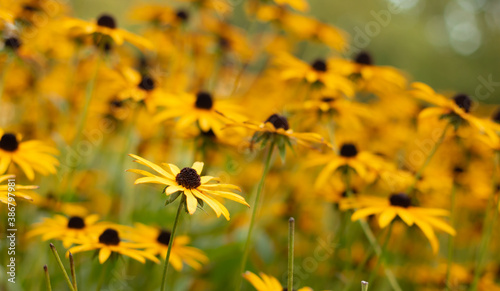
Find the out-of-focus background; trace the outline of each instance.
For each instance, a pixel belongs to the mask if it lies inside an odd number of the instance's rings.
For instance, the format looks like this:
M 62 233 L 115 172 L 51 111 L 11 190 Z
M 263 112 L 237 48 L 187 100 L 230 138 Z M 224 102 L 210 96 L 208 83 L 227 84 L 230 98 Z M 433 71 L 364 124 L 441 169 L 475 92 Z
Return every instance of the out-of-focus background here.
M 446 1 L 418 0 L 309 0 L 311 7 L 310 13 L 323 21 L 331 23 L 343 29 L 351 35 L 352 53 L 358 50 L 365 49 L 373 53 L 376 65 L 391 65 L 403 70 L 412 76 L 414 80 L 425 82 L 437 90 L 459 91 L 468 94 L 485 103 L 500 103 L 500 0 L 450 0 Z M 139 26 L 130 21 L 126 14 L 135 6 L 146 2 L 137 0 L 128 1 L 120 0 L 70 0 L 75 16 L 85 19 L 91 19 L 104 12 L 109 12 L 116 16 L 121 26 L 134 30 L 141 30 Z M 244 27 L 248 21 L 242 12 L 245 8 L 244 0 L 227 0 L 235 9 L 233 22 Z M 315 57 L 329 53 L 312 49 L 306 51 L 306 56 Z M 160 1 L 178 6 L 180 2 Z M 395 12 L 394 5 L 401 8 Z M 490 86 L 485 85 L 489 81 Z

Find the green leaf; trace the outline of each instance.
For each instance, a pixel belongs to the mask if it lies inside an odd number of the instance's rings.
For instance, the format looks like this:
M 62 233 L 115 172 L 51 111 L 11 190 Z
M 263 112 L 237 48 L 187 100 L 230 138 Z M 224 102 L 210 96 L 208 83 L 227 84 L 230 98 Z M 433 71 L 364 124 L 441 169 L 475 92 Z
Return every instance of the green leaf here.
M 167 197 L 165 204 L 165 206 L 166 206 L 172 203 L 179 197 L 182 192 L 180 191 L 176 191 L 178 192 L 175 192 L 168 196 Z

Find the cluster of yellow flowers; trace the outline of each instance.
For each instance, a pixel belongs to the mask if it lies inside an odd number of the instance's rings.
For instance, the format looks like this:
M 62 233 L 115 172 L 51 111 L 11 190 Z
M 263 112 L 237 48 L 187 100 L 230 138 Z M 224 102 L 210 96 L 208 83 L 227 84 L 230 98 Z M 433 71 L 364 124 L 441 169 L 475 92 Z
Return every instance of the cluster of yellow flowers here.
M 121 28 L 114 14 L 101 14 L 89 21 L 70 17 L 70 7 L 56 0 L 0 0 L 0 28 L 2 43 L 0 59 L 0 202 L 15 206 L 5 181 L 15 178 L 39 186 L 16 186 L 16 196 L 32 203 L 18 203 L 17 224 L 28 230 L 19 251 L 27 263 L 39 263 L 30 250 L 39 248 L 39 243 L 32 243 L 34 237 L 57 242 L 70 253 L 97 250 L 99 263 L 115 260 L 120 254 L 141 262 L 165 260 L 165 271 L 125 264 L 119 266 L 125 275 L 149 276 L 131 287 L 149 290 L 174 286 L 178 290 L 240 290 L 242 277 L 260 291 L 285 291 L 279 279 L 262 273 L 258 276 L 248 270 L 278 274 L 286 271 L 286 221 L 291 215 L 297 222 L 295 272 L 289 268 L 288 277 L 295 277 L 295 289 L 307 285 L 316 289 L 357 290 L 359 281 L 369 279 L 372 289 L 415 290 L 500 290 L 496 222 L 499 210 L 500 114 L 489 106 L 479 104 L 467 94 L 439 93 L 425 84 L 415 81 L 394 67 L 380 66 L 369 52 L 350 53 L 347 33 L 308 15 L 309 4 L 304 0 L 250 0 L 235 7 L 225 0 L 180 0 L 171 5 L 145 4 L 133 8 L 127 17 L 143 26 L 139 35 Z M 310 43 L 323 48 L 316 59 L 304 60 L 298 49 Z M 178 280 L 167 277 L 169 263 L 179 272 L 185 263 L 195 270 Z M 236 27 L 230 20 L 235 8 L 243 8 L 248 28 Z M 22 284 L 24 291 L 39 287 L 28 271 Z M 94 288 L 94 274 L 88 271 L 80 288 Z M 202 212 L 209 208 L 230 222 L 223 223 Z M 76 268 L 92 268 L 91 258 L 83 256 Z M 134 170 L 127 154 L 144 168 Z M 55 277 L 52 284 L 64 281 Z

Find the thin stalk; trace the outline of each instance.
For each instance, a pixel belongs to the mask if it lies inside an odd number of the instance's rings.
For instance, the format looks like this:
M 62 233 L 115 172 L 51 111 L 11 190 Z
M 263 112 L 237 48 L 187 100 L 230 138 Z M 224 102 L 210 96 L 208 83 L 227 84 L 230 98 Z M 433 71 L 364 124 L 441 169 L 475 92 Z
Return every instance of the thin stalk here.
M 375 251 L 378 257 L 382 254 L 382 250 L 377 241 L 373 233 L 365 220 L 359 220 L 361 226 L 364 233 L 372 247 Z M 398 283 L 396 278 L 392 271 L 387 268 L 384 268 L 385 273 L 387 278 L 388 279 L 391 286 L 395 291 L 402 291 L 402 290 Z
M 287 290 L 293 290 L 293 274 L 294 254 L 294 235 L 295 221 L 293 217 L 292 216 L 289 220 L 289 235 L 288 244 L 289 242 L 288 249 L 288 275 Z
M 170 241 L 168 245 L 167 253 L 166 257 L 165 262 L 162 279 L 161 288 L 160 290 L 163 291 L 165 290 L 166 276 L 167 276 L 169 261 L 170 256 L 172 247 L 174 240 L 177 227 L 184 202 L 182 199 L 181 201 L 178 208 L 174 223 L 171 234 Z
M 75 290 L 73 287 L 73 285 L 68 275 L 57 251 L 55 247 L 52 243 L 50 243 L 50 247 L 54 256 L 55 257 L 59 267 L 62 271 L 64 275 L 66 282 L 67 283 L 70 290 L 75 291 Z
M 116 253 L 112 253 L 109 259 L 103 265 L 104 270 L 101 267 L 101 273 L 96 287 L 96 291 L 100 291 L 104 283 L 105 279 L 105 278 L 109 277 L 116 264 L 118 260 L 118 254 Z
M 497 199 L 495 204 L 496 184 L 497 180 L 498 168 L 496 168 L 500 166 L 500 153 L 496 151 L 495 156 L 495 161 L 493 175 L 493 189 L 488 201 L 486 213 L 484 218 L 483 227 L 483 231 L 479 251 L 476 262 L 476 266 L 474 274 L 473 282 L 471 286 L 471 291 L 476 291 L 478 287 L 479 279 L 484 267 L 484 260 L 486 255 L 493 231 L 494 225 L 498 216 L 499 212 L 500 202 L 500 195 Z M 491 207 L 494 207 L 493 212 L 493 216 L 491 219 L 489 218 L 491 210 Z
M 449 236 L 448 245 L 448 252 L 446 276 L 446 285 L 448 290 L 451 290 L 451 284 L 450 280 L 451 276 L 451 269 L 453 261 L 453 257 L 454 241 L 453 236 Z M 450 200 L 450 223 L 452 227 L 454 227 L 455 221 L 455 210 L 457 186 L 455 182 L 454 181 L 452 188 Z
M 381 249 L 381 252 L 378 259 L 375 267 L 372 271 L 369 277 L 369 281 L 373 281 L 375 277 L 376 272 L 379 266 L 384 264 L 386 253 L 387 246 L 390 239 L 390 237 L 392 233 L 393 223 L 391 222 L 389 226 L 385 240 Z
M 414 182 L 412 184 L 408 189 L 406 192 L 409 196 L 411 193 L 415 188 L 417 183 L 421 177 L 423 173 L 423 172 L 430 162 L 435 154 L 442 143 L 445 137 L 448 130 L 451 126 L 453 124 L 449 123 L 448 123 L 444 129 L 442 133 L 434 145 L 423 164 L 417 172 L 415 176 Z
M 265 179 L 270 169 L 271 163 L 271 159 L 274 148 L 274 142 L 272 142 L 268 150 L 266 158 L 262 175 L 258 185 L 253 206 L 251 219 L 246 241 L 245 244 L 243 256 L 241 264 L 237 278 L 236 290 L 239 290 L 241 285 L 242 279 L 241 275 L 244 271 L 248 257 L 250 249 L 251 239 L 253 233 L 255 221 L 256 216 L 261 194 L 262 192 Z
M 70 268 L 73 285 L 74 290 L 76 291 L 78 290 L 77 285 L 76 276 L 75 265 L 73 256 L 71 252 L 69 252 L 69 254 Z
M 43 267 L 45 275 L 46 283 L 46 288 L 48 291 L 52 291 L 50 280 L 50 278 L 47 265 L 44 265 Z
M 361 290 L 364 291 L 368 291 L 368 287 L 369 283 L 365 281 L 361 281 Z

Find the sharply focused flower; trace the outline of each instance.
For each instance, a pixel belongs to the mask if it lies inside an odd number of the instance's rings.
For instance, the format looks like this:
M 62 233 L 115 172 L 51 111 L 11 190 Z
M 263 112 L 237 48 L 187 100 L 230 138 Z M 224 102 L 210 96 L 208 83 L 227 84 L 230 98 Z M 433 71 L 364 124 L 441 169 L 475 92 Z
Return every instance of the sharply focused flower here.
M 260 277 L 255 274 L 248 271 L 243 274 L 244 278 L 253 285 L 254 288 L 258 291 L 282 291 L 287 289 L 283 288 L 279 281 L 275 277 L 267 275 L 263 273 L 259 273 Z M 311 287 L 304 287 L 297 290 L 299 291 L 312 291 Z
M 55 148 L 51 147 L 40 141 L 36 140 L 26 141 L 22 141 L 22 135 L 10 133 L 5 133 L 3 129 L 0 129 L 0 174 L 5 173 L 12 162 L 17 165 L 25 174 L 29 180 L 33 180 L 35 176 L 35 171 L 41 173 L 42 175 L 55 174 L 56 172 L 56 166 L 60 164 L 57 159 L 52 155 L 57 155 L 59 152 Z
M 349 197 L 342 201 L 340 205 L 341 209 L 357 209 L 352 215 L 351 219 L 354 221 L 374 214 L 378 215 L 378 223 L 381 228 L 387 227 L 397 216 L 409 226 L 415 225 L 419 227 L 430 242 L 433 252 L 436 254 L 439 248 L 439 243 L 433 229 L 435 228 L 454 236 L 457 232 L 447 223 L 438 217 L 449 216 L 449 211 L 443 209 L 431 208 L 427 208 L 412 206 L 412 202 L 410 197 L 403 193 L 390 195 L 389 199 L 385 198 L 370 196 L 365 196 L 353 198 Z
M 62 21 L 63 28 L 67 29 L 69 35 L 74 36 L 97 35 L 111 38 L 116 45 L 121 45 L 126 41 L 140 48 L 149 49 L 153 48 L 149 40 L 117 27 L 117 22 L 113 16 L 106 14 L 101 14 L 96 21 L 86 21 L 78 19 L 67 18 Z
M 23 191 L 21 190 L 31 190 L 36 189 L 39 187 L 34 185 L 26 186 L 15 184 L 14 186 L 10 186 L 8 182 L 6 185 L 0 185 L 0 202 L 7 204 L 9 203 L 15 205 L 17 205 L 15 201 L 19 198 L 30 201 L 33 201 L 32 197 Z M 15 179 L 15 175 L 2 175 L 0 178 L 0 182 L 4 182 L 9 179 Z M 9 200 L 9 193 L 11 193 L 11 198 Z
M 89 241 L 84 241 L 81 245 L 72 247 L 67 251 L 74 254 L 80 252 L 94 250 L 99 250 L 99 262 L 102 264 L 109 258 L 112 253 L 118 253 L 132 258 L 144 264 L 147 259 L 159 264 L 159 260 L 153 255 L 145 251 L 139 250 L 140 246 L 135 243 L 125 242 L 121 240 L 119 233 L 116 229 L 111 228 L 107 228 L 98 235 L 98 237 Z
M 136 159 L 134 161 L 150 168 L 160 175 L 159 176 L 143 170 L 135 169 L 126 170 L 145 176 L 136 180 L 134 184 L 141 184 L 148 183 L 161 184 L 166 186 L 164 192 L 171 199 L 175 199 L 182 194 L 185 199 L 187 210 L 191 215 L 195 213 L 198 204 L 206 203 L 211 207 L 219 218 L 221 214 L 229 221 L 230 217 L 228 210 L 219 200 L 219 198 L 225 198 L 250 207 L 243 197 L 230 191 L 241 191 L 240 187 L 230 184 L 215 183 L 219 179 L 211 176 L 200 176 L 204 165 L 202 162 L 195 162 L 192 167 L 186 167 L 180 170 L 176 165 L 170 164 L 163 164 L 164 168 L 136 155 L 130 154 L 130 156 Z
M 98 222 L 98 215 L 90 215 L 85 217 L 75 216 L 68 217 L 61 215 L 56 215 L 52 218 L 44 218 L 43 221 L 34 225 L 32 230 L 27 233 L 27 237 L 41 236 L 43 241 L 54 239 L 61 240 L 64 247 L 68 248 L 70 246 L 75 243 L 81 244 L 85 242 L 91 241 L 99 235 L 105 228 L 112 224 L 105 222 Z
M 133 228 L 127 230 L 123 235 L 123 237 L 135 243 L 149 253 L 155 256 L 160 255 L 164 260 L 166 257 L 169 244 L 171 240 L 171 233 L 172 232 L 155 227 L 145 225 L 140 223 L 136 223 Z M 188 236 L 183 235 L 175 237 L 169 260 L 170 264 L 178 271 L 182 270 L 184 263 L 197 270 L 201 268 L 203 264 L 207 264 L 208 260 L 207 256 L 200 250 L 196 248 L 188 246 L 186 245 L 191 241 Z

